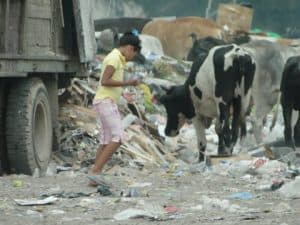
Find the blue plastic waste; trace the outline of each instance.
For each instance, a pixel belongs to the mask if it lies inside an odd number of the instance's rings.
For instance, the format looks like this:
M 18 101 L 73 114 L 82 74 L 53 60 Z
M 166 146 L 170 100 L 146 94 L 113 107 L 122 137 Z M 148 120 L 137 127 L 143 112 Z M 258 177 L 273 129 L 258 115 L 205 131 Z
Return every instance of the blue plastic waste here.
M 243 200 L 252 199 L 253 197 L 253 195 L 251 193 L 247 192 L 237 192 L 239 193 L 235 193 L 228 196 L 230 199 L 239 199 Z

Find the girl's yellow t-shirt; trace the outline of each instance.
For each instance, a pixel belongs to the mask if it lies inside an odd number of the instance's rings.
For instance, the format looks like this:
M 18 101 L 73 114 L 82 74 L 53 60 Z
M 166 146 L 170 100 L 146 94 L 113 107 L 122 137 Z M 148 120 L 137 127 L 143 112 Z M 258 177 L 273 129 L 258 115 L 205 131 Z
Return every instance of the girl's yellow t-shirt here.
M 103 68 L 100 76 L 100 80 L 101 81 L 103 73 L 107 65 L 108 66 L 109 65 L 114 67 L 115 71 L 112 77 L 113 80 L 119 81 L 123 81 L 124 69 L 126 62 L 125 58 L 118 49 L 115 48 L 105 57 L 102 64 L 102 68 Z M 94 98 L 94 102 L 98 100 L 103 100 L 101 99 L 109 98 L 116 102 L 118 101 L 122 93 L 123 89 L 122 87 L 112 87 L 102 86 L 100 82 L 100 85 L 97 90 L 96 94 Z

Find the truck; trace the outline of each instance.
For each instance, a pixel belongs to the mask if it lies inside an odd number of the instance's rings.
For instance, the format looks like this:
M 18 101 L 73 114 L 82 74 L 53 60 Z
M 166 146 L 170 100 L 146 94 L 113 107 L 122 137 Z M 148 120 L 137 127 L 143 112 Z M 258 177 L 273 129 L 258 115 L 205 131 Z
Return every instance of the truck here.
M 58 95 L 58 90 L 68 86 L 72 78 L 76 76 L 85 76 L 88 63 L 94 59 L 95 53 L 95 38 L 92 8 L 93 0 L 0 0 L 0 133 L 0 165 L 1 171 L 7 171 L 11 173 L 33 174 L 36 169 L 42 172 L 46 170 L 53 151 L 59 150 L 59 127 L 58 114 L 59 110 Z

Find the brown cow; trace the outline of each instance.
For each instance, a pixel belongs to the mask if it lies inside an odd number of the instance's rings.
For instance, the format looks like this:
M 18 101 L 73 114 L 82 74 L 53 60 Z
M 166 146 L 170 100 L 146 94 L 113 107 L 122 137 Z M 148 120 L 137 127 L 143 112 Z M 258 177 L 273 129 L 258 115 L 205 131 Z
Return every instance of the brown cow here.
M 203 38 L 209 36 L 221 39 L 222 37 L 222 28 L 214 22 L 210 20 L 204 18 L 198 17 L 182 17 L 170 21 L 166 20 L 154 20 L 147 23 L 143 28 L 142 33 L 154 36 L 160 40 L 164 50 L 165 54 L 179 59 L 186 59 L 188 52 L 192 46 L 192 39 L 190 36 L 191 33 L 195 33 L 198 38 Z

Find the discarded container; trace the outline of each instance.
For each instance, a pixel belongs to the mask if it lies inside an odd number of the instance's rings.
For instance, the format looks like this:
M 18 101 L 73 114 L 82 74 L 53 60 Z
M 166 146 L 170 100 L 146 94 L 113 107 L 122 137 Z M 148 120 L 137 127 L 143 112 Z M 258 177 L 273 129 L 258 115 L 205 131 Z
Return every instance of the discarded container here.
M 126 197 L 139 197 L 140 195 L 140 190 L 136 187 L 130 187 L 125 196 Z
M 286 197 L 287 198 L 300 198 L 300 177 L 295 177 L 297 178 L 293 181 L 282 186 L 279 190 L 282 196 Z
M 273 181 L 273 183 L 271 184 L 266 184 L 260 185 L 257 187 L 256 188 L 257 191 L 274 191 L 280 188 L 281 188 L 284 183 L 284 181 L 282 180 L 278 181 Z
M 193 174 L 198 173 L 202 173 L 206 171 L 207 167 L 205 162 L 203 162 L 199 163 L 190 165 L 189 171 L 191 171 L 189 172 Z
M 249 166 L 251 162 L 250 160 L 242 160 L 236 163 L 231 165 L 228 170 L 228 173 L 230 176 L 238 178 L 241 177 L 247 173 L 249 169 Z

